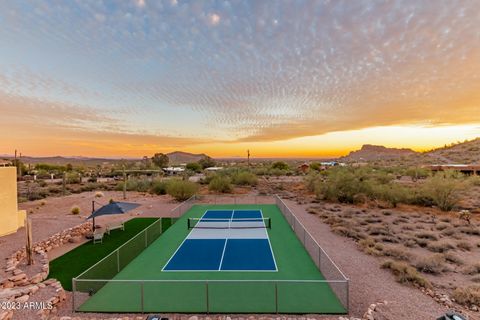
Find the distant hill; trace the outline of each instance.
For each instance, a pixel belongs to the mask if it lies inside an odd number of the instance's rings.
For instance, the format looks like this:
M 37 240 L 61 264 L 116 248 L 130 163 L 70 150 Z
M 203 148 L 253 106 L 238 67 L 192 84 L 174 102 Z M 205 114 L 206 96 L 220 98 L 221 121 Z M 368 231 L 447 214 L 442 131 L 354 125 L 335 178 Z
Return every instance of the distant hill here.
M 339 159 L 340 161 L 349 162 L 367 162 L 389 160 L 403 158 L 411 156 L 416 154 L 416 152 L 410 149 L 404 148 L 400 149 L 394 148 L 389 148 L 382 146 L 366 144 L 359 150 L 350 152 L 348 155 Z
M 194 154 L 186 152 L 179 151 L 175 151 L 175 152 L 168 153 L 167 155 L 169 158 L 169 163 L 172 164 L 188 163 L 193 162 L 197 162 L 201 159 L 207 157 L 207 155 L 202 153 L 203 154 Z
M 449 145 L 439 148 L 424 152 L 416 152 L 410 149 L 387 148 L 383 146 L 368 145 L 363 145 L 360 150 L 350 152 L 347 156 L 339 158 L 338 161 L 349 162 L 369 162 L 381 165 L 404 165 L 409 166 L 435 164 L 480 164 L 480 137 L 476 139 Z
M 28 164 L 33 164 L 31 165 L 42 163 L 46 164 L 59 165 L 65 165 L 70 164 L 78 166 L 82 165 L 85 166 L 93 166 L 107 164 L 113 164 L 122 160 L 120 159 L 98 158 L 78 157 L 64 157 L 60 156 L 44 157 L 38 157 L 22 156 L 21 158 L 22 162 Z M 11 156 L 6 156 L 2 159 L 8 159 L 10 160 L 14 158 Z
M 426 152 L 422 154 L 422 158 L 426 161 L 439 164 L 446 164 L 450 163 L 459 164 L 480 164 L 480 138 L 476 138 L 476 139 L 459 143 L 449 145 Z

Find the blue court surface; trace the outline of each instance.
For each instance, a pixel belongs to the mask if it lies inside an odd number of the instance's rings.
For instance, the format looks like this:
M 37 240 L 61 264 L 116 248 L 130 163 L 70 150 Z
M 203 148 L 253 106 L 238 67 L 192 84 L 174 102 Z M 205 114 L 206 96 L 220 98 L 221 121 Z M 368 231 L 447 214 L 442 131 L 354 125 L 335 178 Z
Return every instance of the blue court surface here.
M 261 210 L 208 210 L 196 223 L 191 231 L 166 264 L 162 271 L 277 271 L 277 267 Z

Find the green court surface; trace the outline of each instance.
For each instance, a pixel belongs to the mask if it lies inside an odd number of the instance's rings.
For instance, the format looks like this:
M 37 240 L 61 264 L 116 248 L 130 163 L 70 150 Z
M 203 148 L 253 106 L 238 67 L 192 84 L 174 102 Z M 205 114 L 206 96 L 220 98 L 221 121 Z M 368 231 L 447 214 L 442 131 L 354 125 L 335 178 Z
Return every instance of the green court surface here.
M 343 314 L 347 311 L 330 287 L 343 284 L 321 282 L 324 278 L 289 225 L 276 205 L 257 205 L 195 205 L 164 233 L 118 273 L 113 279 L 118 281 L 109 282 L 79 279 L 76 284 L 78 292 L 90 292 L 91 296 L 86 300 L 80 299 L 78 311 L 93 312 L 147 312 L 216 313 L 307 313 Z M 271 218 L 272 228 L 267 230 L 277 265 L 279 271 L 265 272 L 211 271 L 195 272 L 190 271 L 162 272 L 164 266 L 188 234 L 187 219 L 191 217 L 200 218 L 206 210 L 217 209 L 261 209 L 264 217 Z M 112 268 L 116 265 L 112 262 Z

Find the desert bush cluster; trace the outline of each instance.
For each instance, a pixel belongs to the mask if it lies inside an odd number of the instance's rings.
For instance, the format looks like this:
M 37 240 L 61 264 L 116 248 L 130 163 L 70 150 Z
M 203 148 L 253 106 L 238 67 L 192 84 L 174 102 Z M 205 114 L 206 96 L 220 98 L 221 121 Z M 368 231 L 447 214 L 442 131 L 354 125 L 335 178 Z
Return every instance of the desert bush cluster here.
M 195 194 L 198 190 L 198 184 L 188 181 L 177 179 L 171 179 L 167 180 L 157 179 L 134 178 L 132 179 L 128 179 L 126 185 L 126 191 L 134 191 L 154 194 L 159 195 L 163 195 L 168 194 L 174 198 L 178 201 L 183 201 L 189 198 Z M 124 184 L 123 182 L 118 182 L 116 189 L 118 191 L 123 190 Z
M 459 202 L 461 193 L 470 183 L 470 179 L 455 172 L 440 172 L 430 176 L 420 175 L 423 179 L 422 183 L 414 186 L 401 184 L 396 181 L 399 173 L 392 172 L 384 168 L 364 167 L 359 168 L 347 167 L 336 167 L 320 174 L 311 174 L 305 178 L 306 187 L 315 193 L 318 198 L 343 203 L 354 204 L 363 203 L 367 201 L 382 201 L 395 208 L 399 203 L 427 206 L 436 206 L 442 210 L 450 212 Z

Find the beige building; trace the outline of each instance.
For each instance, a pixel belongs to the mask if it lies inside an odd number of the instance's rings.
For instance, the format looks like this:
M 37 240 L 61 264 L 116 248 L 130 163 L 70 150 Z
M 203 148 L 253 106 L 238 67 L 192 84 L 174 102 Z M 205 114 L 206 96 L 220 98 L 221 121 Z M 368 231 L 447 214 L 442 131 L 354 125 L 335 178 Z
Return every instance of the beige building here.
M 26 217 L 26 210 L 18 210 L 17 197 L 16 167 L 0 167 L 0 236 L 2 236 L 16 232 L 19 228 L 24 226 L 24 221 Z

